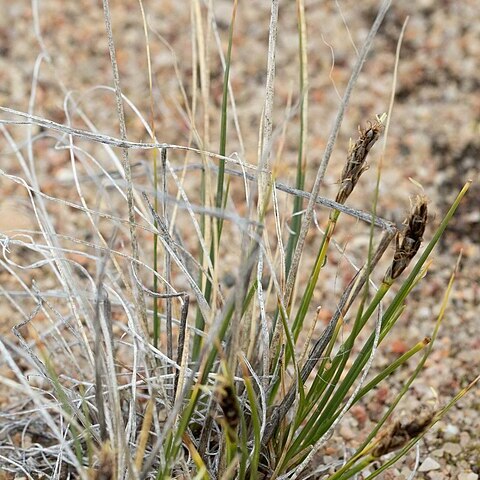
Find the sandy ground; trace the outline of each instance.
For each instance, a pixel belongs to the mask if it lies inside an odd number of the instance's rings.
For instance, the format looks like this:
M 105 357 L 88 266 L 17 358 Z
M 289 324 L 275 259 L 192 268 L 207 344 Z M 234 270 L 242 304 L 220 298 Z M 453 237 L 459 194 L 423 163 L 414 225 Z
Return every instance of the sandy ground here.
M 395 2 L 380 30 L 353 94 L 321 193 L 330 198 L 334 193 L 350 137 L 355 137 L 357 126 L 388 109 L 397 42 L 404 20 L 409 17 L 400 57 L 396 97 L 384 163 L 378 212 L 384 218 L 400 223 L 408 209 L 409 196 L 424 192 L 430 199 L 431 222 L 424 238 L 428 239 L 465 180 L 473 179 L 472 187 L 434 257 L 428 276 L 416 291 L 397 330 L 377 358 L 378 366 L 390 361 L 416 341 L 431 333 L 441 298 L 459 251 L 464 251 L 461 267 L 439 340 L 420 380 L 415 384 L 403 407 L 406 413 L 434 400 L 442 405 L 480 372 L 480 330 L 479 323 L 480 188 L 478 176 L 480 157 L 480 3 L 475 0 L 445 1 L 421 0 L 417 2 Z M 42 0 L 36 13 L 29 2 L 0 0 L 0 105 L 27 112 L 30 97 L 35 114 L 64 124 L 74 98 L 102 133 L 119 136 L 113 94 L 97 85 L 113 85 L 101 5 L 94 0 Z M 376 13 L 377 1 L 305 1 L 308 27 L 309 90 L 308 171 L 306 189 L 310 187 L 353 63 Z M 148 16 L 155 95 L 156 127 L 162 142 L 187 144 L 191 130 L 181 109 L 182 97 L 175 66 L 189 96 L 192 76 L 190 10 L 188 1 L 143 1 Z M 240 140 L 231 125 L 227 152 L 240 152 L 246 161 L 256 163 L 259 121 L 263 101 L 269 14 L 268 1 L 250 0 L 239 4 L 231 77 L 242 136 Z M 480 396 L 478 387 L 459 403 L 421 444 L 419 478 L 474 480 L 480 473 Z M 149 114 L 148 78 L 143 27 L 138 2 L 112 1 L 113 25 L 123 92 L 147 119 Z M 281 129 L 290 96 L 294 106 L 298 100 L 298 62 L 295 2 L 280 2 L 274 127 Z M 44 138 L 34 143 L 39 185 L 45 193 L 67 199 L 78 200 L 73 189 L 68 151 L 52 149 L 56 138 Z M 0 232 L 31 228 L 33 220 L 23 189 L 6 178 L 0 178 Z M 378 390 L 367 411 L 360 411 L 338 432 L 348 443 L 377 416 L 395 395 L 408 372 L 400 373 L 386 388 Z M 298 115 L 294 116 L 286 131 L 284 151 L 274 166 L 280 179 L 293 185 L 298 141 Z M 222 77 L 217 50 L 212 47 L 210 88 L 212 117 L 209 149 L 218 149 L 218 107 L 221 101 Z M 357 208 L 370 209 L 380 148 L 373 154 L 371 171 L 363 177 L 349 203 Z M 64 208 L 51 207 L 56 222 L 65 234 L 86 235 L 86 219 L 68 216 Z M 214 5 L 219 34 L 224 50 L 232 2 L 217 0 Z M 9 174 L 22 176 L 22 168 L 2 136 L 0 168 Z M 9 337 L 12 326 L 19 321 L 17 312 L 1 297 L 0 330 Z M 131 110 L 127 110 L 128 139 L 147 142 L 148 136 Z M 355 261 L 356 247 L 362 248 L 364 237 L 339 228 L 339 241 L 349 244 L 347 252 Z M 407 478 L 413 461 L 409 461 L 385 478 Z M 7 129 L 19 144 L 26 138 L 24 125 Z M 6 270 L 0 271 L 3 288 L 11 286 L 11 275 Z M 133 154 L 132 163 L 150 160 L 144 153 Z M 89 202 L 95 199 L 94 185 L 84 188 Z M 74 112 L 69 122 L 85 129 L 85 125 Z M 94 146 L 88 151 L 106 161 L 104 152 Z M 32 97 L 32 77 L 39 77 Z M 38 278 L 46 289 L 50 280 Z M 35 23 L 42 35 L 35 36 Z

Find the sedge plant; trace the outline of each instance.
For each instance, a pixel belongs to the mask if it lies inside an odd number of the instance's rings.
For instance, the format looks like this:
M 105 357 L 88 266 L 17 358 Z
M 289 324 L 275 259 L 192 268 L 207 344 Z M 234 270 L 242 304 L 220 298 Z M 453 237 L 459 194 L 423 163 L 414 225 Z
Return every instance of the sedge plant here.
M 149 122 L 122 90 L 109 2 L 102 1 L 114 89 L 104 88 L 115 100 L 120 136 L 100 134 L 79 101 L 67 104 L 82 123 L 82 129 L 2 106 L 0 112 L 16 117 L 1 124 L 3 135 L 20 166 L 21 174 L 1 170 L 2 180 L 23 191 L 38 225 L 18 235 L 2 234 L 2 267 L 12 284 L 0 287 L 1 293 L 19 317 L 14 339 L 0 339 L 0 351 L 10 374 L 0 376 L 1 383 L 20 401 L 9 406 L 0 446 L 9 449 L 9 458 L 0 451 L 0 468 L 32 478 L 131 479 L 295 479 L 315 473 L 331 480 L 354 478 L 375 463 L 379 468 L 368 479 L 400 462 L 437 421 L 478 382 L 478 377 L 448 403 L 403 420 L 397 416 L 397 407 L 418 377 L 435 342 L 454 282 L 452 275 L 432 334 L 416 340 L 388 366 L 376 366 L 375 356 L 402 321 L 412 293 L 429 273 L 434 249 L 467 192 L 468 181 L 431 235 L 428 231 L 429 206 L 425 195 L 416 196 L 401 228 L 376 214 L 350 205 L 385 126 L 386 115 L 362 123 L 357 140 L 351 141 L 333 200 L 318 195 L 356 81 L 390 3 L 384 0 L 356 61 L 317 170 L 308 164 L 308 71 L 307 12 L 303 0 L 296 0 L 299 54 L 298 106 L 289 108 L 282 125 L 275 125 L 273 112 L 279 2 L 271 0 L 265 101 L 259 112 L 258 160 L 252 163 L 250 151 L 229 155 L 230 144 L 243 142 L 232 82 L 235 66 L 236 28 L 243 2 L 233 2 L 228 33 L 217 27 L 213 2 L 191 1 L 192 37 L 192 77 L 187 89 L 179 78 L 182 103 L 176 106 L 190 132 L 186 144 L 169 143 L 156 120 L 155 88 L 149 18 L 144 4 L 140 2 L 148 62 Z M 363 262 L 341 286 L 341 292 L 323 292 L 335 298 L 336 306 L 323 328 L 317 321 L 317 292 L 328 288 L 329 256 L 333 256 L 346 218 L 353 218 L 368 227 L 371 240 Z M 355 450 L 339 451 L 338 427 L 355 406 L 365 404 L 371 394 L 404 367 L 412 368 L 411 376 Z M 55 147 L 69 151 L 74 187 L 63 194 L 44 191 L 36 173 L 37 139 L 31 132 L 32 124 L 57 135 Z M 288 123 L 297 121 L 300 131 L 296 147 L 295 186 L 288 185 L 275 162 L 283 156 Z M 60 209 L 88 220 L 89 236 L 62 230 L 64 225 L 52 217 Z M 210 70 L 215 48 L 221 67 L 218 118 L 212 115 Z M 134 115 L 150 142 L 131 142 L 126 128 L 128 115 Z M 313 254 L 306 243 L 315 209 L 325 221 L 322 234 L 314 240 Z M 8 130 L 14 126 L 27 129 L 25 155 Z M 26 281 L 25 272 L 41 279 L 38 283 Z M 322 453 L 329 446 L 329 461 L 323 463 Z M 218 142 L 211 141 L 217 127 Z

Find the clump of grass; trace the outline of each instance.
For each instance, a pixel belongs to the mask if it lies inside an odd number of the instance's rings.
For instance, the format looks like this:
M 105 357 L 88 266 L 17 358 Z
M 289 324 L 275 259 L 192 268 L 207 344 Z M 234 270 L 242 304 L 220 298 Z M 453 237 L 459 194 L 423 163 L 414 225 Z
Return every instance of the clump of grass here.
M 354 83 L 389 4 L 384 2 L 354 68 L 311 192 L 305 192 L 308 88 L 304 2 L 298 1 L 300 76 L 300 131 L 296 189 L 284 185 L 272 175 L 276 131 L 271 128 L 278 3 L 272 1 L 268 69 L 257 165 L 248 164 L 244 157 L 227 156 L 229 117 L 238 125 L 230 83 L 230 68 L 234 58 L 236 1 L 233 7 L 226 59 L 218 49 L 224 63 L 219 154 L 201 146 L 209 141 L 210 113 L 203 111 L 204 137 L 196 129 L 196 82 L 191 106 L 186 95 L 184 108 L 192 129 L 192 144 L 176 146 L 157 140 L 151 97 L 151 124 L 138 114 L 152 143 L 128 142 L 108 1 L 103 1 L 120 127 L 120 139 L 3 108 L 3 112 L 23 117 L 26 122 L 66 134 L 59 142 L 76 159 L 75 138 L 97 143 L 115 159 L 104 165 L 91 154 L 84 169 L 72 161 L 77 201 L 48 196 L 35 179 L 35 162 L 26 163 L 18 150 L 25 178 L 2 172 L 3 178 L 26 190 L 40 228 L 21 237 L 3 235 L 3 267 L 23 290 L 24 297 L 1 286 L 2 293 L 24 319 L 14 330 L 19 342 L 0 341 L 0 351 L 14 375 L 0 380 L 25 402 L 11 407 L 1 446 L 12 454 L 0 456 L 0 465 L 5 471 L 26 473 L 30 477 L 101 479 L 189 478 L 294 479 L 311 474 L 334 480 L 353 478 L 374 462 L 382 463 L 371 479 L 403 457 L 479 379 L 475 379 L 447 405 L 407 421 L 398 419 L 385 426 L 422 368 L 436 338 L 456 273 L 452 274 L 432 337 L 419 340 L 389 366 L 371 369 L 376 352 L 401 318 L 410 293 L 427 273 L 431 253 L 470 186 L 466 183 L 419 257 L 428 217 L 427 198 L 418 195 L 400 233 L 390 221 L 346 205 L 367 165 L 367 157 L 384 129 L 385 115 L 359 129 L 359 138 L 350 145 L 334 202 L 317 195 Z M 357 218 L 368 225 L 372 240 L 363 265 L 344 288 L 328 324 L 315 343 L 315 294 L 342 214 Z M 417 361 L 414 372 L 354 453 L 335 452 L 337 460 L 322 463 L 323 448 L 340 443 L 336 429 L 349 411 L 404 365 Z M 209 45 L 199 2 L 192 2 L 194 72 L 200 69 L 202 98 L 206 98 Z M 49 204 L 69 208 L 90 221 L 89 238 L 67 235 L 53 224 Z M 330 209 L 315 259 L 304 258 L 299 268 L 314 207 L 320 204 Z M 17 271 L 23 269 L 41 272 L 43 267 L 57 282 L 55 289 L 27 285 Z M 153 169 L 133 175 L 130 160 L 137 149 L 152 151 Z M 84 192 L 86 182 L 101 179 L 110 187 L 97 193 L 106 202 L 88 206 Z M 235 210 L 234 179 L 240 175 L 250 192 L 242 216 Z M 395 237 L 395 250 L 387 271 L 376 286 L 378 265 Z M 285 193 L 295 229 L 285 239 L 282 226 L 287 216 L 277 198 Z M 27 265 L 8 256 L 16 247 L 39 257 Z M 202 171 L 198 190 L 186 190 L 185 178 L 196 169 Z M 35 448 L 25 441 L 14 451 L 12 439 L 19 431 L 35 440 Z M 186 153 L 184 167 L 171 164 L 171 156 Z M 46 382 L 38 387 L 31 384 L 32 371 Z M 122 148 L 120 163 L 111 146 Z M 150 97 L 154 93 L 149 61 Z M 61 304 L 57 309 L 48 299 L 52 296 Z M 222 282 L 223 274 L 232 272 L 229 282 Z M 105 225 L 113 226 L 110 237 L 105 234 Z M 212 23 L 213 11 L 206 10 L 206 18 Z M 36 141 L 29 135 L 32 156 Z M 302 216 L 304 197 L 309 203 Z M 199 244 L 189 242 L 192 234 Z M 233 253 L 231 264 L 224 260 Z

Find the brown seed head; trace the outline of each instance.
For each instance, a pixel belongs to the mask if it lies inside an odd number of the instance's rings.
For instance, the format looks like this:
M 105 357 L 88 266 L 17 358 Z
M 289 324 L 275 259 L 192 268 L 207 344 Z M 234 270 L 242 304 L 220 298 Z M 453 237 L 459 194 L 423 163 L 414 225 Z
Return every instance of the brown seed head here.
M 217 388 L 217 395 L 218 403 L 223 412 L 225 421 L 228 427 L 227 432 L 233 441 L 236 434 L 236 430 L 240 422 L 240 413 L 236 393 L 233 385 L 222 377 L 219 377 L 220 382 Z
M 418 239 L 421 241 L 424 233 L 427 220 L 428 213 L 427 204 L 427 199 L 422 196 L 417 196 L 415 203 L 412 208 L 412 211 L 410 215 L 406 220 L 407 228 L 405 232 L 405 237 L 409 237 L 411 238 Z
M 381 122 L 370 123 L 368 128 L 364 130 L 359 128 L 360 136 L 354 144 L 350 147 L 346 163 L 342 172 L 340 183 L 340 188 L 336 197 L 336 202 L 343 204 L 351 193 L 358 181 L 361 175 L 368 167 L 366 163 L 366 158 L 370 150 L 379 138 L 383 125 Z
M 420 248 L 427 221 L 428 214 L 427 201 L 426 197 L 422 196 L 417 196 L 415 202 L 412 206 L 411 213 L 405 221 L 406 228 L 402 234 L 397 234 L 396 241 L 396 247 L 393 262 L 385 276 L 384 281 L 390 283 L 399 276 L 407 267 Z
M 426 431 L 430 427 L 435 411 L 425 408 L 416 415 L 409 419 L 396 420 L 382 432 L 377 436 L 377 444 L 371 454 L 377 458 L 404 447 L 409 441 Z

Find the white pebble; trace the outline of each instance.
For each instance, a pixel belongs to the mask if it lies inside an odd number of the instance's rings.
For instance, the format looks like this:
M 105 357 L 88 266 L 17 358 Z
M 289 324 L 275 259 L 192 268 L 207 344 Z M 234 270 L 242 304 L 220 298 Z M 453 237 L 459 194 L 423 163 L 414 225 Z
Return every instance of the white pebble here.
M 448 424 L 445 428 L 444 432 L 444 436 L 445 440 L 451 440 L 455 438 L 459 435 L 459 429 L 456 425 L 452 424 Z
M 427 472 L 440 469 L 440 464 L 430 457 L 427 457 L 423 462 L 419 468 L 420 473 L 421 472 Z
M 460 473 L 458 476 L 458 480 L 476 480 L 478 479 L 478 475 L 476 473 L 470 472 L 463 472 L 465 473 Z

